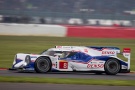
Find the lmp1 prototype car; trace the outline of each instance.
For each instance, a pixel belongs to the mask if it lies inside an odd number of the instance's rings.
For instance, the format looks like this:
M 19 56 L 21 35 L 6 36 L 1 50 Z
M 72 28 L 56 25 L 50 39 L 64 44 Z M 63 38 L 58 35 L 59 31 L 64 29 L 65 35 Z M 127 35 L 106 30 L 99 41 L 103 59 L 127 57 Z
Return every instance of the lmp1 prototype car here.
M 128 59 L 127 62 L 117 57 L 118 54 L 121 54 L 120 49 L 117 47 L 106 47 L 88 46 L 55 46 L 55 48 L 51 48 L 42 52 L 41 54 L 28 54 L 20 53 L 16 54 L 14 59 L 12 69 L 20 70 L 33 70 L 37 72 L 38 73 L 45 73 L 55 71 L 64 71 L 83 72 L 92 72 L 98 74 L 105 73 L 108 75 L 115 75 L 118 73 L 126 73 L 130 72 L 130 48 L 124 48 L 122 53 L 124 57 Z

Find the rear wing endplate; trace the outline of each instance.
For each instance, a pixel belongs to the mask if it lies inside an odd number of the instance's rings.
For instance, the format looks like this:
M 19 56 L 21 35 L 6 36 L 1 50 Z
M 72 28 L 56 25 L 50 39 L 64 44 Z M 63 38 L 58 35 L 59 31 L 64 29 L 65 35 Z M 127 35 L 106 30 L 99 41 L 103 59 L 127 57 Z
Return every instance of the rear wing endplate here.
M 129 48 L 123 48 L 123 56 L 128 59 L 128 63 L 127 61 L 128 65 L 128 69 L 130 69 L 130 61 L 131 53 L 131 49 Z

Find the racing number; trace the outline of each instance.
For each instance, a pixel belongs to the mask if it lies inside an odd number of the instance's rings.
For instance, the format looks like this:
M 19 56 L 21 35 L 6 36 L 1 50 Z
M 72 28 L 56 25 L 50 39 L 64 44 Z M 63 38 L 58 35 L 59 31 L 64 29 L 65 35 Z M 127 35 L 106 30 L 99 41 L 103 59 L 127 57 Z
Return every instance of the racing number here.
M 68 69 L 68 62 L 59 62 L 59 69 Z
M 66 68 L 67 70 L 67 63 L 63 63 L 63 68 Z

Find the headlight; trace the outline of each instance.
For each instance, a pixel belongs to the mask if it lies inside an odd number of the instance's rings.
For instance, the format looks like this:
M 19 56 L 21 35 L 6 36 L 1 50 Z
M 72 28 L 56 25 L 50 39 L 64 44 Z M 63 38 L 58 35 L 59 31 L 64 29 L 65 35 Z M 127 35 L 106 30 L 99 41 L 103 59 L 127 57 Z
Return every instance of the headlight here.
M 28 54 L 25 58 L 25 63 L 26 61 L 27 65 L 30 63 L 31 59 L 29 55 Z
M 15 55 L 13 63 L 13 65 L 16 63 L 17 55 Z

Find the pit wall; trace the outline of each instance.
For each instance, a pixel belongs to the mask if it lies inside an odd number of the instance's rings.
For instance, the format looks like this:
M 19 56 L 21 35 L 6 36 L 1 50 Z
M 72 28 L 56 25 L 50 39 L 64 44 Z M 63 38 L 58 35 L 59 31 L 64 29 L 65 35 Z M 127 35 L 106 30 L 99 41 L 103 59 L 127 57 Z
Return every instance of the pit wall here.
M 130 28 L 124 27 L 102 27 L 88 26 L 66 26 L 68 27 L 67 34 L 66 36 L 69 37 L 82 37 L 97 38 L 130 38 L 135 39 L 135 28 L 128 27 Z

